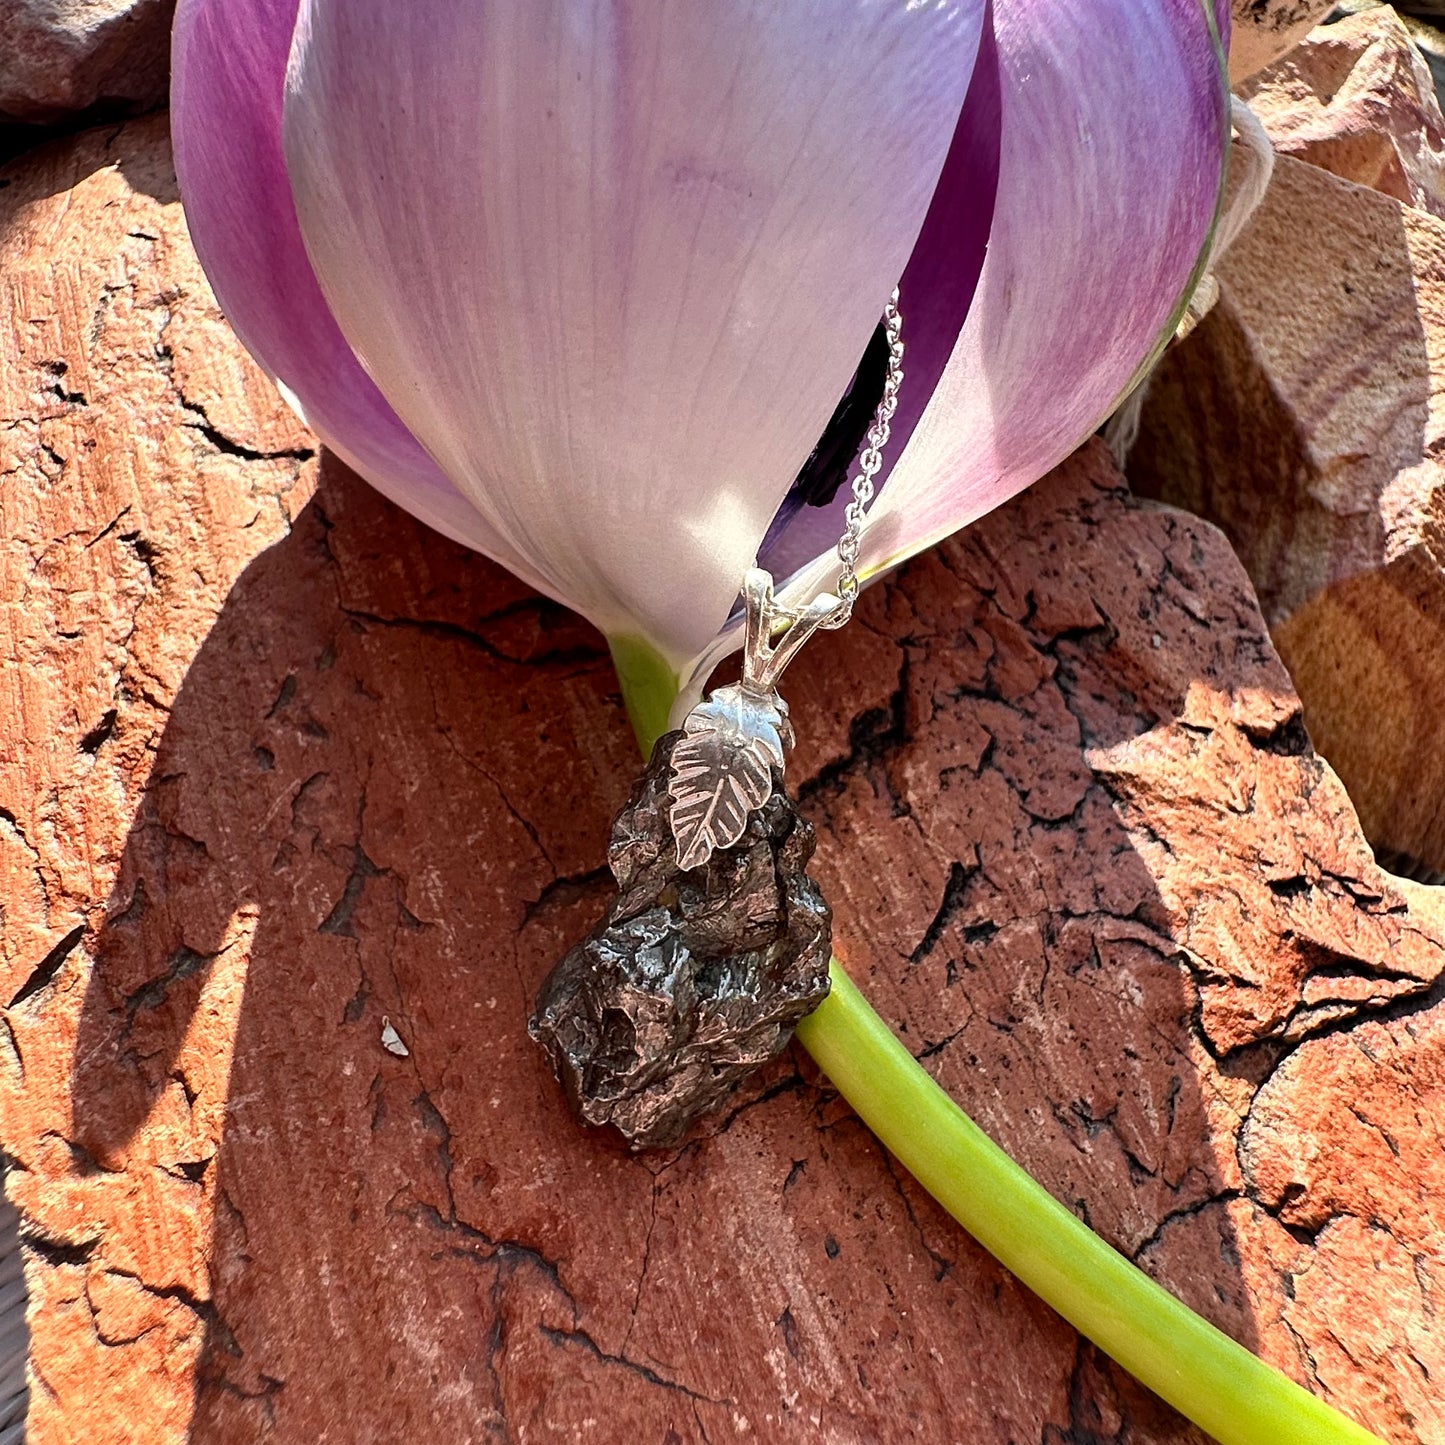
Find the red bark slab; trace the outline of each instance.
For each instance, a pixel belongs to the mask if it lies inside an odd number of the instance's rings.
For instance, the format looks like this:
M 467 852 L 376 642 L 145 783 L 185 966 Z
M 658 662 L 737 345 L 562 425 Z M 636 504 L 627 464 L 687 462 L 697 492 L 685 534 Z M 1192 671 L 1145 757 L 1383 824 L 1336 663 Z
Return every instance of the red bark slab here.
M 574 1125 L 524 1025 L 537 981 L 601 907 L 607 827 L 637 765 L 601 640 L 576 619 L 403 516 L 313 447 L 227 333 L 185 241 L 161 126 L 144 121 L 31 159 L 0 192 L 0 577 L 4 751 L 0 758 L 0 1137 L 28 1240 L 35 1443 L 442 1440 L 1180 1442 L 1200 1439 L 999 1269 L 893 1164 L 799 1051 L 785 1055 L 679 1149 L 642 1156 Z M 818 641 L 789 674 L 799 793 L 821 833 L 817 870 L 836 907 L 840 955 L 929 1069 L 1045 1185 L 1195 1307 L 1395 1443 L 1439 1438 L 1440 1393 L 1399 1361 L 1430 1335 L 1432 1238 L 1415 1197 L 1434 1177 L 1427 1115 L 1440 1106 L 1439 1063 L 1409 1036 L 1440 1030 L 1445 917 L 1434 894 L 1378 871 L 1337 779 L 1313 753 L 1242 567 L 1210 526 L 1133 499 L 1094 446 L 1026 495 L 866 595 L 850 628 Z M 1347 1111 L 1315 1108 L 1325 1088 L 1344 1090 L 1401 1148 Z M 409 1052 L 382 1046 L 388 1020 Z

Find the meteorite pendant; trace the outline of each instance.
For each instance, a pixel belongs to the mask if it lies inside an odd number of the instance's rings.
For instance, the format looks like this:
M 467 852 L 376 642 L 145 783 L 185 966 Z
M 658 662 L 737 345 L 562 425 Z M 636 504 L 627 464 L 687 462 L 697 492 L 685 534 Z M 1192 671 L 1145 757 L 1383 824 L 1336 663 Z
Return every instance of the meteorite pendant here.
M 782 614 L 774 602 L 771 576 L 754 568 L 744 581 L 745 639 L 741 682 L 719 688 L 687 715 L 681 730 L 664 734 L 613 828 L 608 857 L 618 892 L 597 927 L 567 953 L 542 985 L 528 1030 L 547 1052 L 575 1112 L 588 1124 L 614 1124 L 634 1147 L 676 1144 L 698 1116 L 716 1107 L 740 1080 L 784 1049 L 797 1022 L 827 996 L 832 913 L 806 868 L 815 848 L 814 832 L 787 794 L 782 771 L 794 737 L 786 704 L 777 693 L 778 677 L 810 635 L 839 616 L 839 598 L 823 593 L 798 615 Z
M 600 923 L 557 964 L 540 989 L 528 1030 L 546 1051 L 576 1113 L 590 1124 L 613 1124 L 636 1147 L 673 1145 L 741 1079 L 784 1049 L 797 1022 L 827 997 L 832 912 L 806 869 L 815 848 L 814 832 L 787 794 L 782 770 L 794 736 L 777 681 L 798 650 L 818 629 L 846 624 L 861 586 L 857 568 L 863 529 L 903 379 L 901 321 L 895 288 L 879 326 L 887 348 L 882 390 L 859 460 L 838 549 L 837 595 L 823 593 L 798 612 L 777 606 L 769 573 L 755 568 L 745 575 L 743 676 L 691 709 L 679 730 L 663 735 L 613 827 L 608 857 L 618 891 Z

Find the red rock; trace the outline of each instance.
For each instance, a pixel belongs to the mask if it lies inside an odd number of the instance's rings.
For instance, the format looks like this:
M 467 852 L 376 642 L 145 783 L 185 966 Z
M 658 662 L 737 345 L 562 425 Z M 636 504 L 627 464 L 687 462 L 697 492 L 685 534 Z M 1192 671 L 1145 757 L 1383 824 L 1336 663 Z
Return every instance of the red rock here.
M 1441 1202 L 1445 1197 L 1445 1156 L 1439 1130 L 1445 1115 L 1445 1008 L 1436 989 L 1433 1007 L 1359 1025 L 1347 1033 L 1308 1041 L 1281 1063 L 1255 1100 L 1241 1138 L 1241 1156 L 1249 1186 L 1280 1221 L 1313 1247 L 1301 1250 L 1293 1295 L 1283 1308 L 1283 1325 L 1311 1341 L 1312 1373 L 1331 1390 L 1364 1364 L 1372 1374 L 1370 1393 L 1380 1414 L 1413 1420 L 1421 1439 L 1445 1434 L 1445 1402 L 1437 1385 L 1445 1366 L 1445 1337 L 1438 1328 L 1436 1283 L 1445 1271 Z M 1328 1325 L 1343 1316 L 1360 1322 L 1348 1336 Z
M 2 305 L 28 324 L 1 329 L 0 557 L 8 747 L 0 762 L 1 998 L 0 1137 L 30 1241 L 34 1444 L 495 1439 L 1197 1442 L 1201 1437 L 1090 1349 L 974 1246 L 887 1157 L 800 1053 L 785 1056 L 679 1150 L 639 1157 L 572 1124 L 524 1024 L 538 979 L 598 910 L 607 827 L 636 764 L 601 642 L 577 621 L 403 516 L 311 447 L 225 333 L 185 243 L 157 124 L 72 145 L 12 172 L 0 198 Z M 1047 1186 L 1189 1301 L 1298 1377 L 1327 1357 L 1316 1387 L 1395 1441 L 1427 1439 L 1385 1347 L 1406 1348 L 1421 1317 L 1385 1310 L 1358 1247 L 1327 1313 L 1303 1308 L 1282 1340 L 1276 1305 L 1313 1253 L 1280 1222 L 1294 1197 L 1240 1164 L 1240 1122 L 1319 1046 L 1405 1025 L 1445 971 L 1445 924 L 1427 891 L 1398 886 L 1374 867 L 1336 779 L 1311 751 L 1245 576 L 1217 531 L 1182 514 L 1133 501 L 1094 446 L 1034 490 L 866 595 L 853 626 L 818 642 L 790 673 L 799 792 L 820 830 L 818 870 L 835 903 L 841 955 L 940 1081 Z M 1389 1163 L 1348 1136 L 1356 1182 L 1405 1198 L 1420 1156 Z M 1305 1188 L 1328 1192 L 1343 1162 L 1301 1160 Z M 199 396 L 225 447 L 191 421 Z M 385 1016 L 410 1054 L 382 1047 Z
M 1262 69 L 1297 43 L 1334 8 L 1334 0 L 1231 0 L 1232 26 L 1229 53 L 1229 70 L 1231 83 L 1236 85 Z
M 1238 90 L 1266 129 L 1277 150 L 1445 218 L 1445 122 L 1429 68 L 1402 20 L 1390 6 L 1380 6 L 1320 27 Z
M 1222 299 L 1191 337 L 1170 350 L 1152 381 L 1128 472 L 1134 489 L 1204 515 L 1224 528 L 1253 579 L 1270 629 L 1302 698 L 1311 738 L 1345 781 L 1369 838 L 1402 867 L 1445 873 L 1445 758 L 1434 700 L 1445 686 L 1445 587 L 1440 456 L 1445 430 L 1445 221 L 1285 156 L 1259 215 L 1218 267 Z
M 55 122 L 100 105 L 145 109 L 164 102 L 168 88 L 170 24 L 175 0 L 8 0 L 0 12 L 0 115 L 27 122 Z

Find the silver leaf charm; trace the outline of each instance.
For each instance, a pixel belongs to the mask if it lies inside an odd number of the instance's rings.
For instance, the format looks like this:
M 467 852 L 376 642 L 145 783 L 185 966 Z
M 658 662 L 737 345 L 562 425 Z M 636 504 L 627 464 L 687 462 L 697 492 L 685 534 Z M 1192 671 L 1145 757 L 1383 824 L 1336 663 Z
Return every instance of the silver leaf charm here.
M 668 818 L 677 847 L 679 867 L 686 870 L 703 865 L 713 850 L 733 846 L 744 833 L 749 813 L 766 802 L 773 788 L 772 768 L 784 765 L 784 738 L 789 728 L 780 698 L 739 685 L 720 688 L 687 715 L 683 737 L 674 749 L 669 790 L 672 804 Z
M 770 637 L 781 620 L 773 599 L 771 576 L 761 569 L 751 569 L 744 582 L 745 628 L 742 682 L 720 688 L 687 715 L 671 761 L 669 821 L 682 870 L 703 866 L 713 851 L 734 846 L 743 835 L 750 813 L 764 804 L 772 792 L 772 769 L 782 769 L 793 739 L 787 707 L 775 690 L 779 675 L 809 636 L 838 613 L 838 598 L 822 593 L 799 615 L 792 615 L 775 648 Z

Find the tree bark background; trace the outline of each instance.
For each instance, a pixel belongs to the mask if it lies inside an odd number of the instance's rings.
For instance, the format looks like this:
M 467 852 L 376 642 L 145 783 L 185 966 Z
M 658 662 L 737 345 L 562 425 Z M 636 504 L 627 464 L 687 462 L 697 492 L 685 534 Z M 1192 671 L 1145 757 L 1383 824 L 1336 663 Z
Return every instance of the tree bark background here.
M 574 1126 L 524 1026 L 537 981 L 602 907 L 607 829 L 638 765 L 603 646 L 587 626 L 401 514 L 323 455 L 229 336 L 185 238 L 161 119 L 81 136 L 0 176 L 0 575 L 4 751 L 0 758 L 0 1135 L 25 1233 L 31 1299 L 33 1443 L 469 1440 L 1183 1442 L 1201 1437 L 1086 1345 L 971 1243 L 885 1155 L 798 1050 L 783 1057 L 679 1149 L 643 1156 Z M 1395 1443 L 1445 1438 L 1439 1199 L 1445 1196 L 1445 916 L 1436 893 L 1378 871 L 1339 782 L 1314 754 L 1242 567 L 1211 526 L 1131 498 L 1095 446 L 1024 496 L 867 594 L 851 627 L 818 642 L 788 675 L 800 745 L 791 774 L 821 834 L 817 871 L 835 906 L 840 956 L 940 1082 L 1045 1185 L 1192 1306 Z M 386 1018 L 410 1053 L 381 1047 Z

